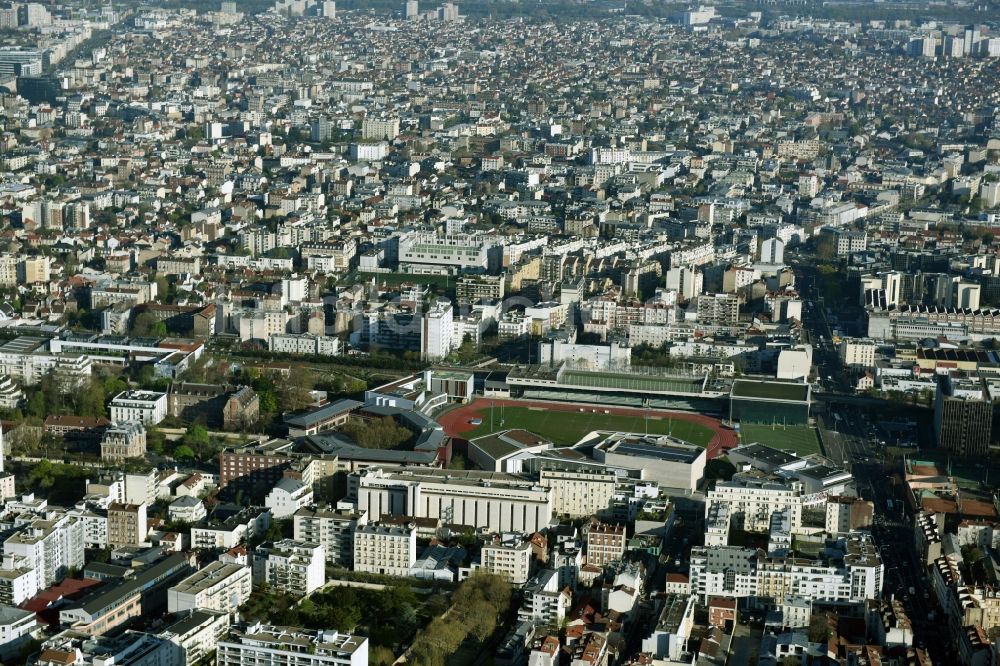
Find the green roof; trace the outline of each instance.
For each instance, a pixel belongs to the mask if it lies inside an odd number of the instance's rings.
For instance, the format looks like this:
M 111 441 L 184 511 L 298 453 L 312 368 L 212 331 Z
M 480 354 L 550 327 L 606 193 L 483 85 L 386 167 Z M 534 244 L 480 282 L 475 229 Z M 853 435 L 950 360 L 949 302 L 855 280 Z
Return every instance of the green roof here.
M 809 387 L 805 384 L 798 383 L 767 381 L 738 380 L 733 383 L 731 394 L 732 398 L 746 398 L 768 400 L 798 401 L 803 402 L 807 400 Z
M 648 392 L 692 394 L 696 395 L 702 392 L 702 379 L 638 374 L 633 374 L 606 372 L 591 372 L 575 370 L 564 370 L 559 379 L 560 385 Z

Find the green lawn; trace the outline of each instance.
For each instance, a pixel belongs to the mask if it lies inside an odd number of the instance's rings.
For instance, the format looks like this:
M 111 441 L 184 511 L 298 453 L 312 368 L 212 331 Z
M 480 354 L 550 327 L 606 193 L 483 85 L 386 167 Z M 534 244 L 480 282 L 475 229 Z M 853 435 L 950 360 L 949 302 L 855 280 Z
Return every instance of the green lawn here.
M 758 443 L 778 449 L 786 450 L 799 455 L 813 454 L 821 452 L 818 437 L 814 428 L 805 426 L 784 426 L 753 425 L 741 424 L 740 433 L 741 444 Z
M 573 445 L 589 432 L 597 430 L 609 430 L 657 434 L 668 434 L 690 443 L 705 447 L 712 439 L 715 433 L 710 428 L 691 421 L 650 416 L 644 425 L 643 416 L 623 416 L 591 412 L 591 408 L 585 408 L 586 412 L 550 411 L 539 410 L 523 407 L 506 407 L 503 411 L 503 424 L 501 424 L 501 411 L 498 407 L 493 410 L 493 432 L 513 428 L 521 428 L 535 433 L 550 440 L 558 446 Z M 462 436 L 468 439 L 490 434 L 490 408 L 486 407 L 482 412 L 483 424 Z

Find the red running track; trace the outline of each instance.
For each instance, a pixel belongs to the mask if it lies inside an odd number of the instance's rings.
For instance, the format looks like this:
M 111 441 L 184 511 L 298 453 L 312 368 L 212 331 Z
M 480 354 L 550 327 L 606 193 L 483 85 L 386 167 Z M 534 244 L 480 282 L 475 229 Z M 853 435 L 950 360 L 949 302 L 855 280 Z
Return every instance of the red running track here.
M 625 416 L 642 416 L 653 411 L 659 416 L 668 416 L 674 419 L 691 421 L 706 426 L 716 433 L 707 446 L 707 458 L 712 459 L 724 454 L 729 449 L 736 447 L 739 443 L 737 433 L 721 424 L 720 419 L 697 413 L 653 410 L 582 403 L 568 403 L 522 400 L 479 398 L 468 404 L 458 407 L 447 412 L 437 419 L 448 436 L 460 437 L 477 427 L 469 422 L 474 418 L 483 418 L 490 405 L 541 408 L 549 411 L 578 412 L 579 407 L 607 409 L 611 414 Z

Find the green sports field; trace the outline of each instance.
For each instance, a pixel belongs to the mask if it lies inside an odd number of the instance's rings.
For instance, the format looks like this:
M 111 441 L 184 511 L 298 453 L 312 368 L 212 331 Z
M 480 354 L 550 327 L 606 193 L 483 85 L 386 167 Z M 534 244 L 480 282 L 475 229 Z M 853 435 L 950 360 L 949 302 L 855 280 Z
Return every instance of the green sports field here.
M 800 455 L 820 453 L 820 446 L 818 437 L 814 428 L 805 426 L 791 426 L 783 427 L 779 425 L 772 426 L 764 425 L 751 425 L 741 424 L 740 433 L 741 444 L 759 443 L 774 448 L 788 451 Z
M 593 413 L 589 407 L 583 412 L 545 410 L 523 407 L 506 407 L 503 411 L 503 423 L 499 406 L 493 410 L 493 424 L 491 429 L 490 411 L 488 407 L 480 411 L 483 424 L 462 434 L 463 438 L 472 439 L 498 431 L 514 428 L 521 428 L 535 433 L 560 446 L 573 445 L 589 432 L 597 430 L 608 430 L 658 434 L 669 434 L 684 441 L 703 447 L 708 445 L 715 433 L 708 427 L 691 421 L 650 416 L 645 423 L 643 416 L 626 416 L 611 414 Z

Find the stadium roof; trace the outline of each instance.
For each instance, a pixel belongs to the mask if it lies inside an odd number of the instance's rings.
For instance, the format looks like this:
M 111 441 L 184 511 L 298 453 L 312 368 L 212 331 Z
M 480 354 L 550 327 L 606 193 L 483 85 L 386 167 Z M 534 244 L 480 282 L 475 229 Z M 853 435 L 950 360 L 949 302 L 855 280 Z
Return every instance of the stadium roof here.
M 733 384 L 731 394 L 732 398 L 744 398 L 766 400 L 776 400 L 804 402 L 808 400 L 809 394 L 809 385 L 802 383 L 783 382 L 773 381 L 737 380 Z

